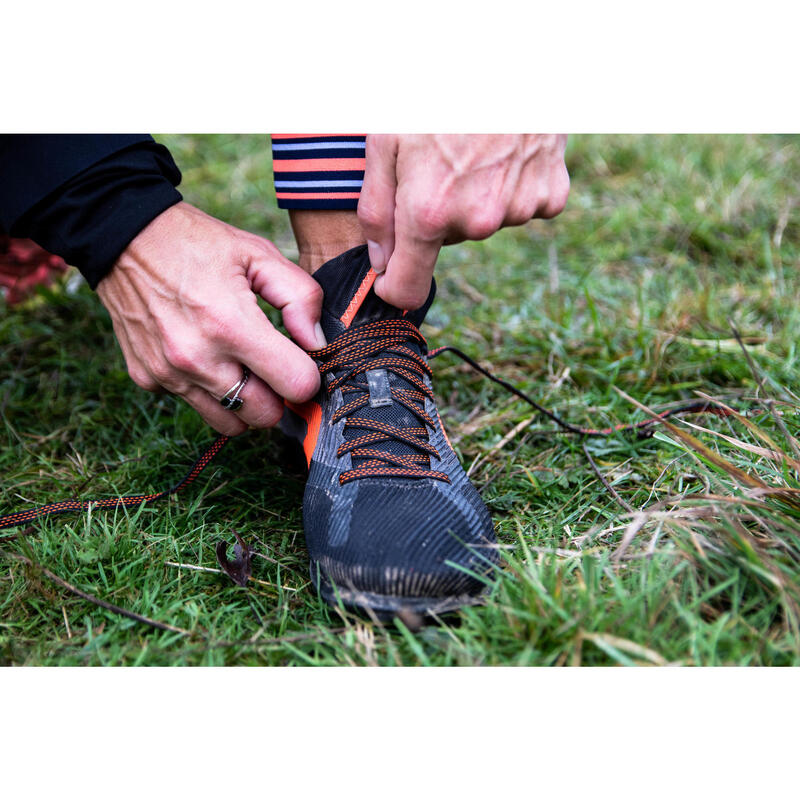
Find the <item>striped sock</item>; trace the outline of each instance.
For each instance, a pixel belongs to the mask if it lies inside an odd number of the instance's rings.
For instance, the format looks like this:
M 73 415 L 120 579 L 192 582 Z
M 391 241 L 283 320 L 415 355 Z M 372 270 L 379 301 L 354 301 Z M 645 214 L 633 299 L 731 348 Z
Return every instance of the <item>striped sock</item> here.
M 279 207 L 285 209 L 337 209 L 356 210 L 364 175 L 366 135 L 340 135 L 272 134 L 273 165 L 275 189 Z

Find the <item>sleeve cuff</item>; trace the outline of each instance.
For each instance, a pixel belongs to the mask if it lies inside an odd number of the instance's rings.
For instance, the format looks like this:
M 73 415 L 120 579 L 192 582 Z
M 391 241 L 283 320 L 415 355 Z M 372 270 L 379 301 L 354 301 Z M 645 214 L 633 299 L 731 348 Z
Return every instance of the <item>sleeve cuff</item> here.
M 151 141 L 139 142 L 115 152 L 78 173 L 44 198 L 13 223 L 8 232 L 13 236 L 32 239 L 45 249 L 60 256 L 68 263 L 78 268 L 93 289 L 112 268 L 119 256 L 137 234 L 161 213 L 183 199 L 176 188 L 182 176 L 166 148 Z
M 139 232 L 164 211 L 182 200 L 182 195 L 167 181 L 147 187 L 138 186 L 124 190 L 110 202 L 104 214 L 98 218 L 91 237 L 85 244 L 85 255 L 75 262 L 93 290 L 109 272 L 120 255 Z

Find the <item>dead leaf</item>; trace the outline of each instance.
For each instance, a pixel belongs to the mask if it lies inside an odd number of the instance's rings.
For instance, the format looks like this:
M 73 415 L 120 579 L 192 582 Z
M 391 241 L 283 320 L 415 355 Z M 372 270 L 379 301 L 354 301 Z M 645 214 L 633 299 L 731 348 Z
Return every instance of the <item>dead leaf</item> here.
M 217 543 L 215 550 L 217 559 L 221 568 L 233 582 L 240 586 L 245 586 L 251 574 L 251 559 L 253 551 L 236 531 L 233 532 L 237 542 L 234 546 L 234 558 L 231 562 L 227 557 L 227 543 L 223 539 Z

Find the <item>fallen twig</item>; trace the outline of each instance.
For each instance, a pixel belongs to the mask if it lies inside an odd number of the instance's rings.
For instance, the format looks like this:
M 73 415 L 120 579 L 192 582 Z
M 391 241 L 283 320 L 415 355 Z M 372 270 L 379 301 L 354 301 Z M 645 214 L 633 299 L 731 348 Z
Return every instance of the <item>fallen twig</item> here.
M 738 330 L 733 322 L 729 317 L 728 322 L 735 338 L 746 359 L 749 368 L 753 376 L 757 383 L 759 390 L 763 393 L 765 393 L 764 379 L 754 362 L 747 347 L 746 347 Z
M 21 537 L 27 536 L 35 532 L 36 530 L 34 526 L 28 526 L 22 530 L 0 536 L 0 541 L 6 541 Z
M 206 567 L 198 565 L 177 562 L 165 561 L 164 564 L 173 567 L 216 574 L 224 574 L 221 569 Z M 298 591 L 298 588 L 275 584 L 255 578 L 251 577 L 248 579 L 254 583 L 275 589 L 280 588 L 286 591 L 294 592 Z M 258 555 L 256 552 L 254 555 Z
M 591 456 L 585 443 L 582 444 L 583 451 L 591 467 L 604 486 L 618 503 L 627 511 L 631 513 L 635 513 L 635 509 L 622 498 L 618 493 L 610 484 L 601 472 Z
M 467 476 L 472 475 L 480 464 L 484 462 L 497 451 L 501 449 L 524 429 L 531 425 L 535 418 L 534 416 L 519 423 L 498 442 L 483 454 L 477 457 L 467 471 Z
M 191 635 L 190 631 L 167 624 L 136 613 L 96 597 L 74 586 L 62 578 L 28 557 L 15 553 L 2 552 L 2 555 L 22 562 L 34 568 L 51 581 L 72 593 L 91 603 L 114 613 L 158 629 L 172 632 L 187 636 Z

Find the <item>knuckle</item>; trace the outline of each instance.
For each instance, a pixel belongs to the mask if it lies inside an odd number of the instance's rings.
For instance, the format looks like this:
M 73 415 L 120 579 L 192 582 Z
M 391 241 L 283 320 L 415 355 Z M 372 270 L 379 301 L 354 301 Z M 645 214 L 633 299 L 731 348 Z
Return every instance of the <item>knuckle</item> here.
M 420 287 L 413 287 L 409 286 L 396 289 L 388 300 L 391 304 L 398 308 L 409 310 L 415 310 L 421 307 L 427 299 L 429 292 Z
M 486 239 L 498 230 L 502 225 L 504 215 L 495 208 L 489 208 L 474 214 L 467 220 L 465 227 L 465 232 L 468 238 L 474 240 L 479 240 Z
M 137 367 L 129 368 L 129 375 L 133 382 L 139 387 L 147 391 L 154 392 L 160 388 L 158 383 L 146 372 L 142 369 Z
M 529 221 L 534 215 L 534 211 L 529 211 L 528 207 L 523 204 L 515 203 L 509 210 L 504 221 L 504 225 L 513 226 L 517 226 L 522 225 Z
M 316 369 L 298 369 L 288 379 L 287 398 L 293 402 L 304 402 L 310 399 L 317 393 L 320 383 L 319 375 Z
M 407 297 L 403 306 L 404 309 L 411 310 L 416 310 L 423 306 L 427 299 L 428 293 L 418 292 L 411 292 Z
M 275 259 L 280 257 L 280 253 L 276 246 L 270 241 L 253 235 L 253 238 L 243 243 L 243 247 L 237 252 L 237 260 L 248 269 L 252 267 L 258 267 L 271 264 Z
M 366 197 L 362 194 L 357 207 L 357 215 L 359 220 L 362 225 L 372 229 L 382 227 L 385 221 L 385 217 L 381 210 L 368 196 Z
M 566 206 L 569 194 L 570 186 L 570 181 L 565 169 L 564 172 L 555 182 L 544 203 L 541 215 L 545 218 L 551 218 L 556 216 L 562 212 Z
M 324 299 L 324 292 L 321 285 L 316 281 L 310 278 L 304 293 L 304 301 L 310 306 L 314 308 L 320 308 Z
M 194 372 L 198 369 L 199 359 L 199 349 L 194 346 L 187 343 L 165 343 L 164 354 L 168 363 L 173 369 L 183 373 L 190 373 Z
M 385 157 L 391 155 L 396 148 L 398 136 L 394 134 L 369 134 L 366 138 L 366 147 L 370 154 L 377 154 Z
M 155 382 L 160 386 L 168 389 L 172 385 L 174 373 L 168 364 L 162 362 L 150 366 L 150 374 Z
M 547 219 L 555 217 L 563 211 L 566 206 L 568 193 L 555 195 L 548 199 L 547 203 L 545 204 L 542 216 Z
M 251 241 L 256 254 L 264 256 L 273 257 L 280 256 L 280 252 L 276 245 L 270 240 L 260 236 L 253 234 Z
M 236 315 L 229 313 L 219 313 L 208 317 L 208 335 L 217 343 L 229 343 L 234 341 L 241 326 L 241 316 L 237 320 Z
M 253 427 L 260 428 L 271 428 L 277 426 L 281 419 L 283 414 L 283 406 L 272 403 L 264 405 L 255 415 L 251 423 Z
M 556 196 L 560 205 L 560 210 L 563 210 L 567 203 L 570 191 L 570 180 L 569 175 L 565 168 L 561 179 L 559 183 L 559 187 L 557 191 Z
M 199 314 L 201 335 L 213 341 L 220 342 L 228 341 L 234 329 L 234 322 L 236 318 L 236 309 L 231 307 L 224 299 L 220 298 L 216 305 L 205 309 Z
M 434 198 L 420 203 L 412 210 L 412 219 L 420 235 L 426 239 L 435 239 L 442 235 L 448 228 L 451 214 L 444 203 Z
M 185 374 L 190 374 L 198 372 L 199 360 L 195 351 L 183 349 L 178 351 L 175 355 L 174 361 L 172 365 L 178 371 Z

